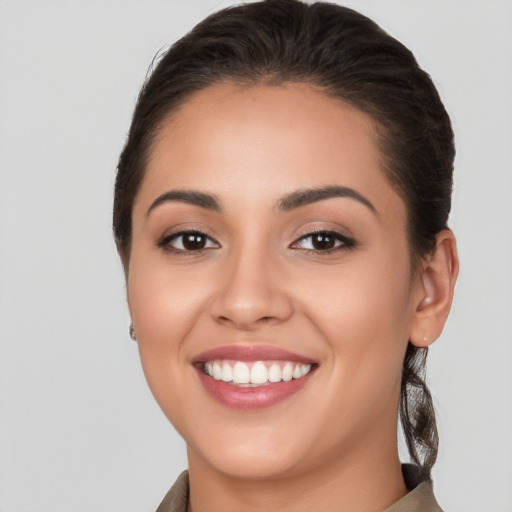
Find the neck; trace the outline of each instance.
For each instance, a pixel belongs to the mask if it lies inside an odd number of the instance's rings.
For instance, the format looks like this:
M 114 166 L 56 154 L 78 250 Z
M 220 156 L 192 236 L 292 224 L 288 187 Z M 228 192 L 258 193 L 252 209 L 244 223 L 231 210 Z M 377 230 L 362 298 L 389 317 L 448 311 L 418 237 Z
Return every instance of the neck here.
M 189 448 L 190 499 L 188 512 L 238 512 L 242 510 L 249 512 L 276 510 L 283 512 L 306 512 L 314 509 L 341 512 L 357 510 L 361 512 L 379 512 L 389 507 L 407 493 L 395 444 L 387 450 L 383 450 L 382 439 L 375 439 L 381 444 L 376 446 L 368 441 L 363 451 L 357 450 L 338 458 L 331 464 L 309 465 L 308 470 L 266 480 L 242 478 L 218 472 Z

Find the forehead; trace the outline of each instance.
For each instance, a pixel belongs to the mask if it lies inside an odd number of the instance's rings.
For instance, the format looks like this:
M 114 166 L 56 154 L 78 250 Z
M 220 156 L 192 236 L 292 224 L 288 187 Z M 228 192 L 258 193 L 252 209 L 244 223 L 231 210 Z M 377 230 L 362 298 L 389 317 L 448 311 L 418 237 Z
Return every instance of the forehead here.
M 141 193 L 149 201 L 167 189 L 186 188 L 205 189 L 220 196 L 237 196 L 249 204 L 264 197 L 277 197 L 287 193 L 292 189 L 331 185 L 340 185 L 361 190 L 383 202 L 391 198 L 398 199 L 382 170 L 381 155 L 376 143 L 377 133 L 371 119 L 361 111 L 306 84 L 285 83 L 281 85 L 243 87 L 229 82 L 209 87 L 195 94 L 166 120 L 156 137 L 152 146 Z

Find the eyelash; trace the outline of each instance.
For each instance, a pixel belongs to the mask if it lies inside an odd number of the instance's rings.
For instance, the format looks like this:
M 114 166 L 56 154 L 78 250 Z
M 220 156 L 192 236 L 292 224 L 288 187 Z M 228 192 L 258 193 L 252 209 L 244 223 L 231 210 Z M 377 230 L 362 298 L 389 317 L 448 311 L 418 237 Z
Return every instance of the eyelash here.
M 337 232 L 329 230 L 317 230 L 303 235 L 291 244 L 290 248 L 297 250 L 301 250 L 316 253 L 314 254 L 325 255 L 341 250 L 349 250 L 354 249 L 357 245 L 354 240 Z M 166 236 L 157 243 L 158 247 L 168 251 L 180 254 L 197 254 L 203 251 L 220 247 L 219 243 L 202 231 L 196 230 L 185 230 Z M 335 246 L 329 249 L 316 249 L 312 248 L 296 247 L 299 243 L 316 236 L 322 236 L 334 239 Z M 183 237 L 194 235 L 205 239 L 207 246 L 197 249 L 186 249 L 183 244 Z M 177 240 L 182 238 L 182 248 L 175 248 L 170 243 Z
M 157 246 L 167 251 L 168 251 L 180 254 L 196 254 L 202 251 L 220 247 L 219 243 L 202 231 L 190 229 L 191 230 L 185 230 L 166 236 L 160 240 L 157 244 Z M 205 239 L 207 244 L 212 243 L 218 247 L 205 247 L 198 249 L 192 250 L 194 249 L 187 250 L 183 245 L 183 239 L 181 244 L 184 248 L 177 248 L 172 246 L 171 243 L 172 242 L 188 235 L 190 236 L 194 235 Z
M 292 244 L 292 248 L 300 242 L 316 236 L 322 236 L 334 239 L 336 245 L 330 249 L 296 248 L 296 250 L 302 250 L 314 252 L 315 254 L 326 255 L 341 250 L 350 250 L 355 248 L 357 244 L 353 239 L 334 231 L 328 230 L 315 230 L 317 231 L 310 232 L 302 236 Z

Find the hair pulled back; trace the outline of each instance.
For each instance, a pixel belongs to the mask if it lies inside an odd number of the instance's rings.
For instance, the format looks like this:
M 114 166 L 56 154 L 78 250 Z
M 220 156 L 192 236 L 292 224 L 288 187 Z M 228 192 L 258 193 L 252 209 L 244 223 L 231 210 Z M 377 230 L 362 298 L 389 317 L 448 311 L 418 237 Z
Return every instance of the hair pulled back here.
M 418 65 L 412 53 L 368 18 L 350 9 L 328 3 L 305 4 L 297 0 L 268 0 L 225 9 L 209 16 L 170 48 L 160 59 L 140 91 L 126 143 L 119 160 L 115 189 L 113 220 L 114 236 L 125 267 L 130 255 L 132 207 L 143 178 L 152 143 L 164 121 L 195 92 L 223 81 L 245 85 L 276 85 L 286 82 L 308 83 L 368 114 L 374 121 L 386 176 L 405 202 L 408 214 L 408 232 L 412 265 L 435 248 L 435 235 L 446 227 L 451 204 L 452 175 L 455 150 L 450 120 L 430 78 Z M 438 438 L 431 395 L 425 383 L 424 373 L 427 349 L 418 349 L 409 342 L 404 359 L 399 408 L 402 426 L 411 457 L 425 475 L 429 475 L 437 455 Z

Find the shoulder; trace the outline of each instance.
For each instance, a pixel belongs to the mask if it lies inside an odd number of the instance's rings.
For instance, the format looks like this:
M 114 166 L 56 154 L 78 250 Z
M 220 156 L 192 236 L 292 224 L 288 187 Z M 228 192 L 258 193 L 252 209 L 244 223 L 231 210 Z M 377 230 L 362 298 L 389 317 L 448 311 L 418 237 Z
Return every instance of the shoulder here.
M 166 495 L 156 511 L 157 512 L 187 512 L 189 492 L 189 480 L 188 471 L 183 471 Z
M 420 474 L 417 467 L 410 465 L 403 465 L 402 469 L 407 486 L 410 492 L 393 505 L 383 512 L 443 512 L 436 500 L 433 492 L 432 481 L 429 479 L 423 479 Z M 187 512 L 189 493 L 189 480 L 188 471 L 184 471 L 180 475 L 159 506 L 156 512 Z
M 410 492 L 389 508 L 383 512 L 443 512 L 435 498 L 432 485 L 432 481 L 428 478 L 426 479 L 422 477 L 417 467 L 409 464 L 403 464 L 402 470 L 406 484 Z

